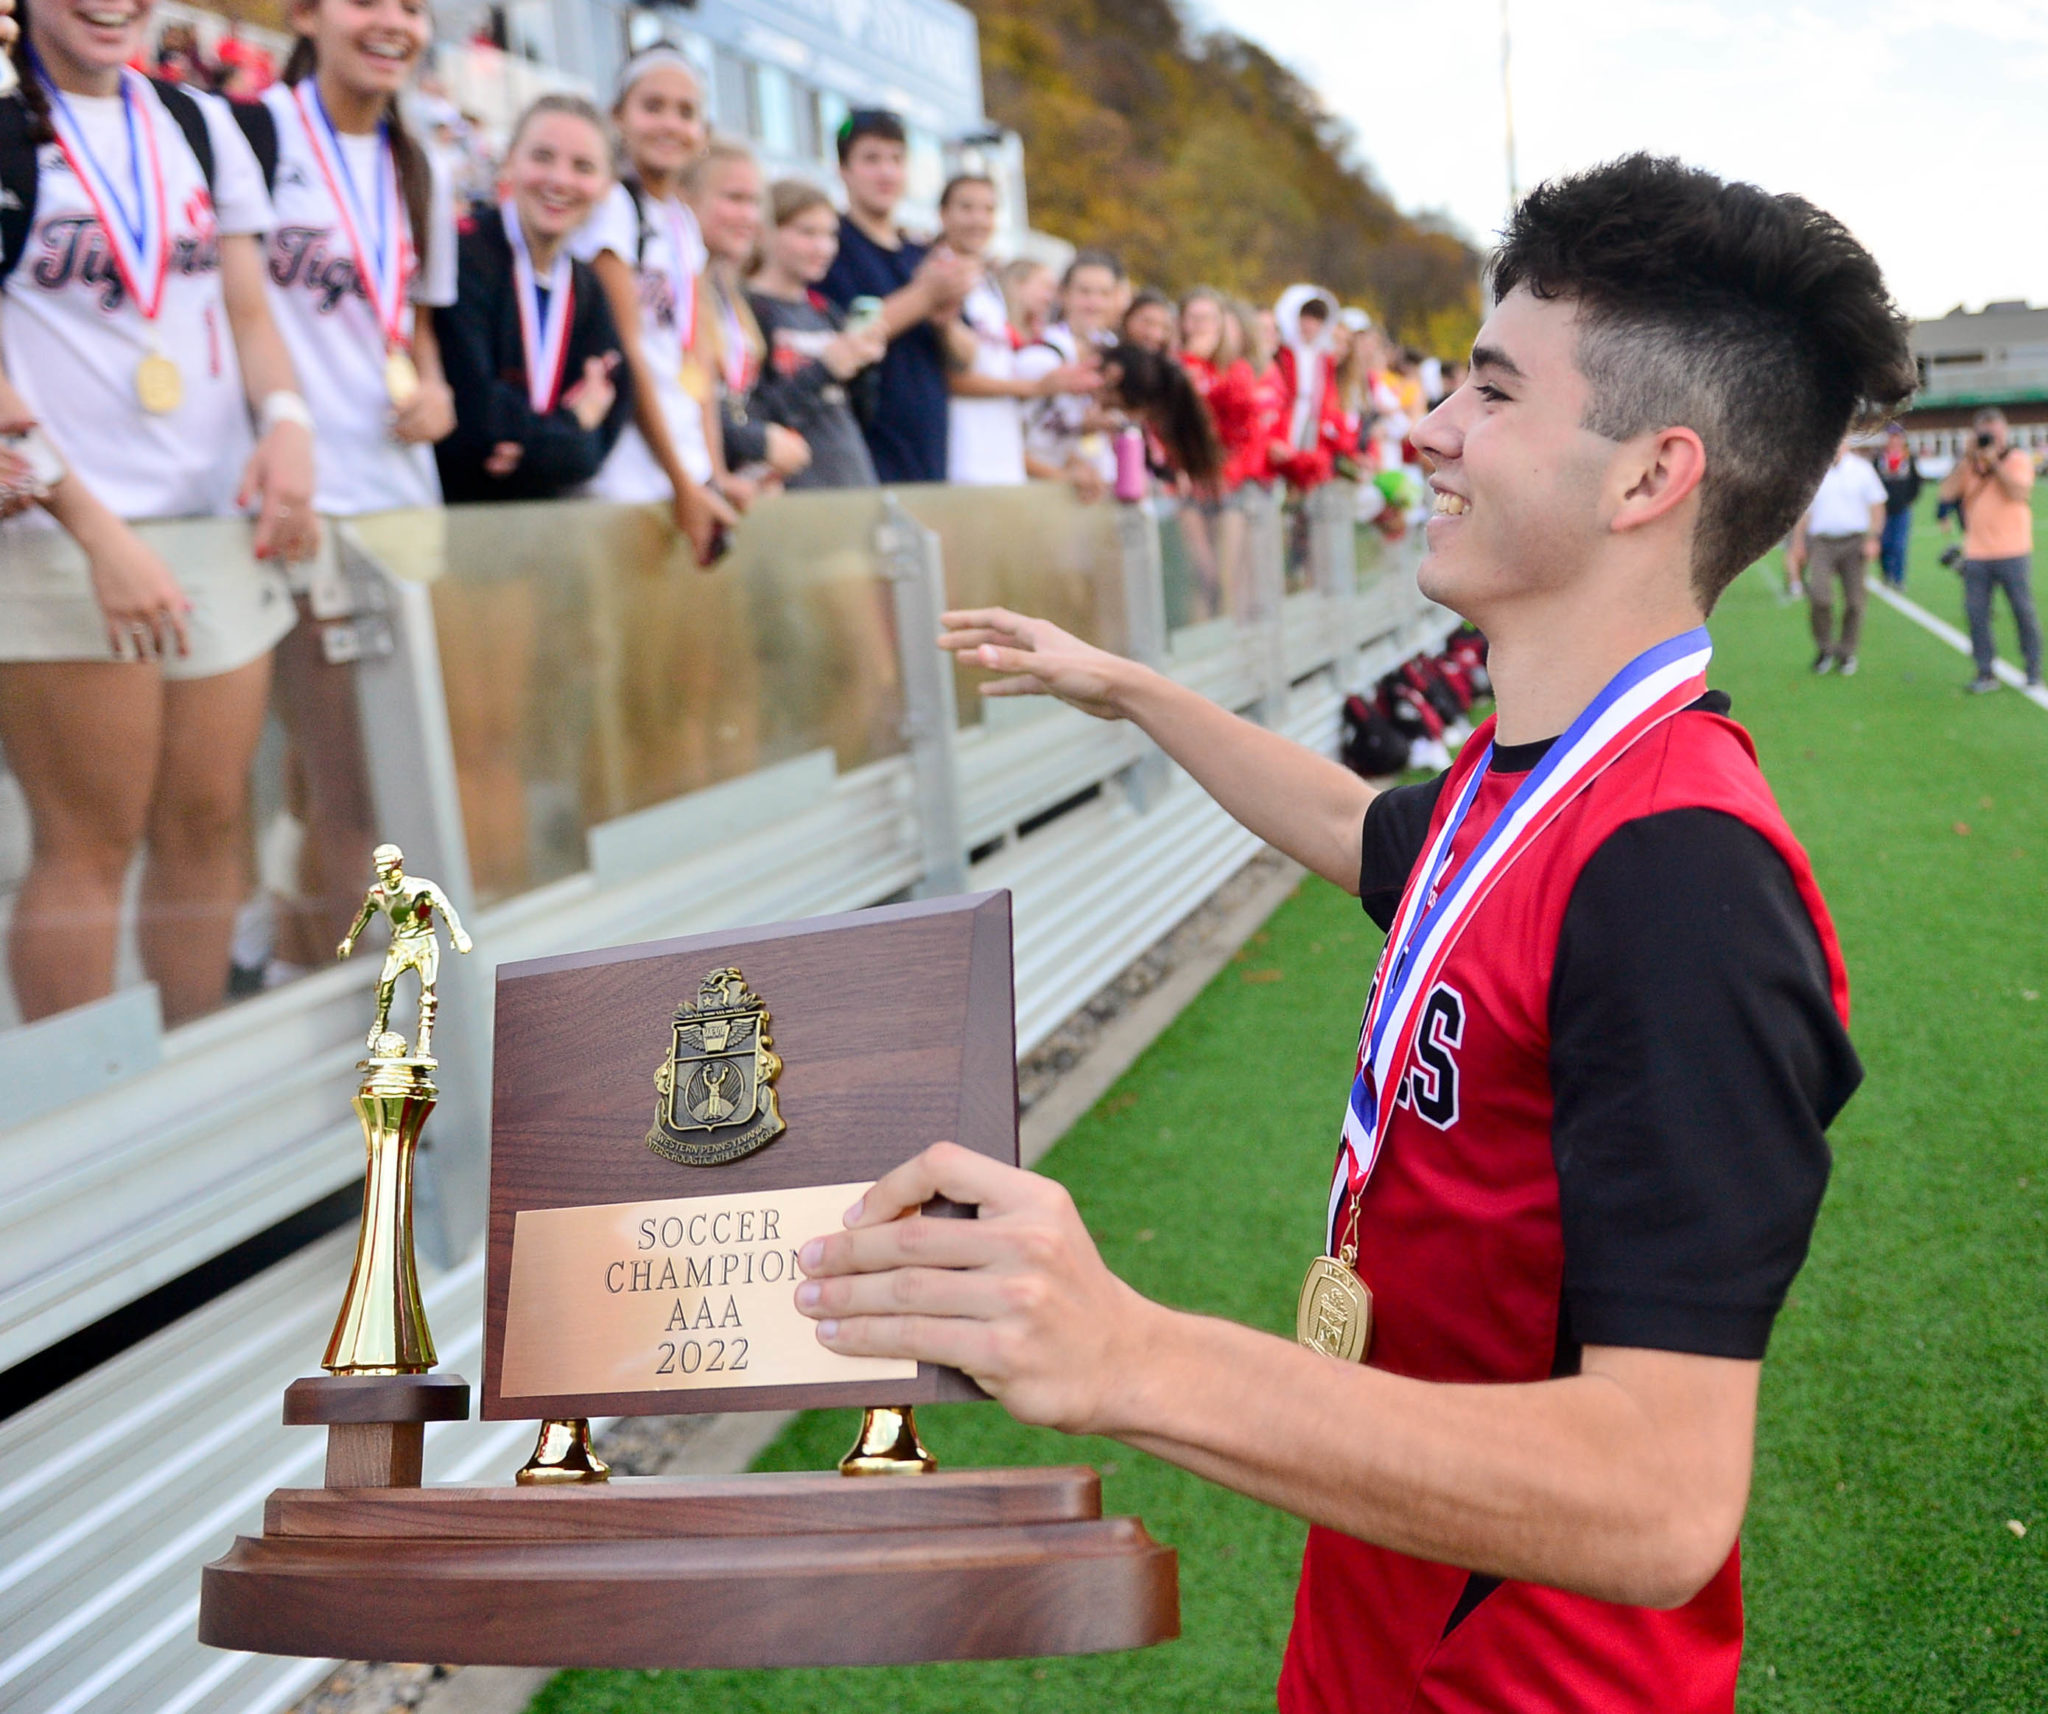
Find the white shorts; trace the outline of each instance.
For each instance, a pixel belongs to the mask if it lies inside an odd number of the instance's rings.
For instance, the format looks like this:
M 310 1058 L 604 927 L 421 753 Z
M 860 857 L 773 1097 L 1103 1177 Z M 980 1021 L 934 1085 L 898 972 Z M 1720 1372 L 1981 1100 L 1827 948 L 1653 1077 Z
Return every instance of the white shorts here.
M 297 615 L 286 578 L 277 567 L 254 560 L 250 550 L 251 525 L 245 517 L 148 521 L 136 524 L 137 533 L 161 554 L 192 605 L 186 621 L 189 653 L 165 656 L 160 667 L 166 680 L 197 680 L 225 674 L 261 658 L 291 629 Z M 0 528 L 0 662 L 116 660 L 91 585 L 87 558 L 68 534 L 31 514 Z

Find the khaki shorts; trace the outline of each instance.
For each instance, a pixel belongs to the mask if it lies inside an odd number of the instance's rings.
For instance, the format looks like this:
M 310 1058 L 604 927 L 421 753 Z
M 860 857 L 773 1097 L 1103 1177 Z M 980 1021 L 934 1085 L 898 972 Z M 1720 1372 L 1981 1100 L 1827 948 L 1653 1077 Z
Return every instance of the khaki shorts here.
M 161 671 L 168 680 L 197 680 L 231 672 L 268 654 L 295 623 L 296 613 L 287 579 L 278 568 L 256 561 L 250 552 L 251 524 L 244 518 L 155 520 L 136 524 L 137 533 L 163 556 L 193 606 L 187 620 L 189 653 L 164 657 Z M 91 586 L 87 558 L 70 536 L 31 515 L 0 529 L 0 662 L 115 660 Z

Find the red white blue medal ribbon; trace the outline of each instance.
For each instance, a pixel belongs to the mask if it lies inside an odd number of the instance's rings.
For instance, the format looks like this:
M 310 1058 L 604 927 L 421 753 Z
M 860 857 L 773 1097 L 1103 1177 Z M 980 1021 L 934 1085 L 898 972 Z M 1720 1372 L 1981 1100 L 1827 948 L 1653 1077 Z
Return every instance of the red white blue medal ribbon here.
M 1347 1192 L 1356 1198 L 1372 1174 L 1398 1099 L 1427 996 L 1463 932 L 1492 889 L 1581 790 L 1644 736 L 1703 694 L 1712 641 L 1702 626 L 1646 650 L 1622 669 L 1528 773 L 1462 864 L 1446 878 L 1443 872 L 1493 755 L 1490 741 L 1467 767 L 1470 745 L 1445 785 L 1455 793 L 1450 811 L 1411 875 L 1387 938 L 1364 1017 L 1357 1070 L 1345 1118 L 1328 1211 L 1332 1232 Z
M 745 396 L 753 374 L 753 355 L 734 300 L 728 293 L 715 292 L 721 324 L 721 357 L 724 380 L 729 394 Z
M 698 298 L 697 291 L 698 266 L 692 265 L 701 245 L 694 216 L 686 206 L 670 200 L 653 205 L 659 210 L 665 227 L 670 257 L 668 271 L 677 311 L 680 349 L 687 352 L 693 349 Z
M 71 107 L 37 59 L 35 71 L 49 98 L 50 118 L 59 148 L 84 190 L 107 241 L 124 288 L 145 322 L 154 322 L 160 313 L 169 269 L 170 243 L 166 188 L 145 78 L 131 69 L 122 68 L 120 97 L 127 129 L 129 200 L 124 200 L 113 179 L 95 155 Z
M 407 288 L 416 269 L 416 255 L 400 192 L 394 154 L 386 125 L 380 124 L 376 179 L 367 205 L 357 189 L 337 132 L 319 95 L 316 79 L 309 77 L 294 86 L 291 92 L 311 149 L 338 213 L 357 271 L 387 348 L 403 348 Z
M 572 265 L 566 246 L 558 252 L 547 285 L 547 302 L 542 304 L 540 290 L 515 206 L 507 199 L 499 207 L 513 260 L 514 282 L 530 404 L 536 412 L 544 414 L 555 408 L 561 394 L 568 333 L 574 313 Z

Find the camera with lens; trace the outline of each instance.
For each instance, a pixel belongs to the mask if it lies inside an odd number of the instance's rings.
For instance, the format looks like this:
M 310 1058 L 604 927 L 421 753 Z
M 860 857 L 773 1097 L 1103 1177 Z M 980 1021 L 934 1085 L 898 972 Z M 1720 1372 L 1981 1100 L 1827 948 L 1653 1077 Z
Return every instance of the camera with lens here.
M 1975 437 L 1975 444 L 1979 450 L 1989 450 L 1995 443 L 1995 435 L 1987 430 L 1979 430 Z
M 1952 544 L 1943 550 L 1939 556 L 1939 563 L 1952 570 L 1959 569 L 1962 559 L 1962 549 L 1960 545 Z

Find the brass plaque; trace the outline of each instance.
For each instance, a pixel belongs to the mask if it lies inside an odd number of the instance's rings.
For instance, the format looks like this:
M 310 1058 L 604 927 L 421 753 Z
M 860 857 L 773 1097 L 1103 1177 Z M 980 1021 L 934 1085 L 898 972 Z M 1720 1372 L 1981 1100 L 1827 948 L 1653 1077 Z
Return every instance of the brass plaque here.
M 515 1220 L 500 1392 L 506 1398 L 914 1379 L 915 1361 L 848 1357 L 828 1351 L 815 1338 L 815 1323 L 796 1311 L 797 1251 L 811 1238 L 842 1230 L 842 1214 L 869 1186 L 857 1183 L 518 1212 Z

